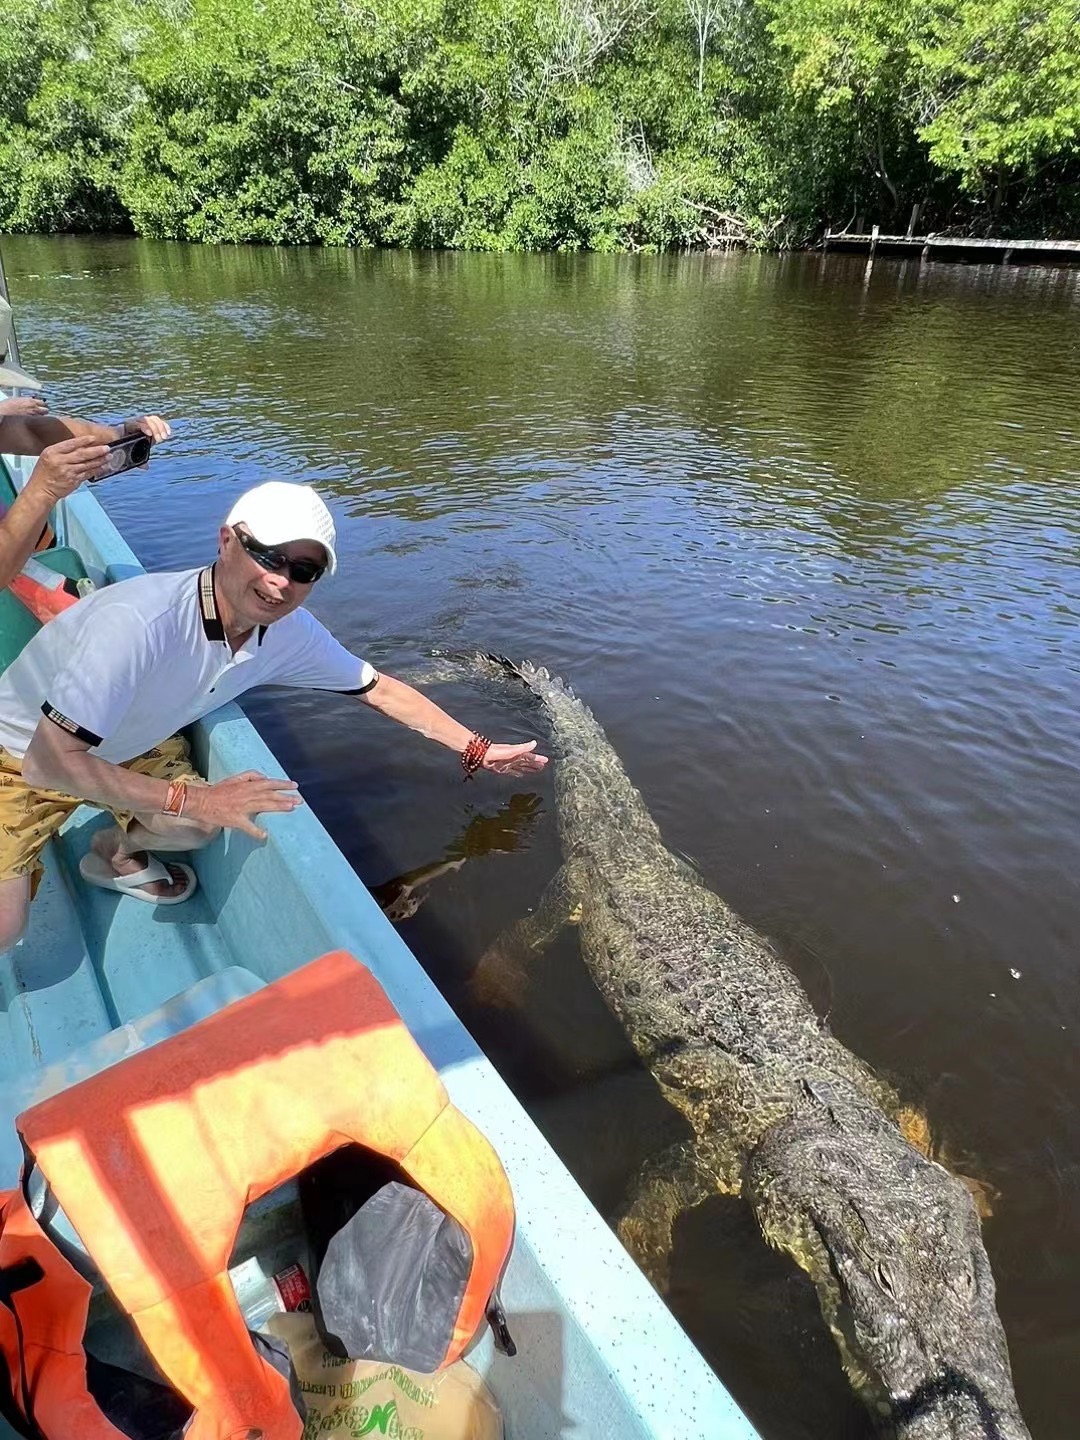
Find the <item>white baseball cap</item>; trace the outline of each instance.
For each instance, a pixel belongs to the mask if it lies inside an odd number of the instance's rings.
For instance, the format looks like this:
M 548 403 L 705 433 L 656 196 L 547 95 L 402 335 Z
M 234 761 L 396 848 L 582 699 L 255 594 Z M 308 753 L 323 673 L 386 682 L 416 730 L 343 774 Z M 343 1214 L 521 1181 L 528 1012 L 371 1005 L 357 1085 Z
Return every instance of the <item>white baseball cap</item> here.
M 0 295 L 0 385 L 9 388 L 18 388 L 39 390 L 43 388 L 40 382 L 4 358 L 11 347 L 14 335 L 13 316 L 11 308 L 4 298 Z
M 336 529 L 331 513 L 316 491 L 307 486 L 271 480 L 248 491 L 232 506 L 225 523 L 231 527 L 242 522 L 261 545 L 273 547 L 301 540 L 311 540 L 322 546 L 327 554 L 329 575 L 336 572 Z

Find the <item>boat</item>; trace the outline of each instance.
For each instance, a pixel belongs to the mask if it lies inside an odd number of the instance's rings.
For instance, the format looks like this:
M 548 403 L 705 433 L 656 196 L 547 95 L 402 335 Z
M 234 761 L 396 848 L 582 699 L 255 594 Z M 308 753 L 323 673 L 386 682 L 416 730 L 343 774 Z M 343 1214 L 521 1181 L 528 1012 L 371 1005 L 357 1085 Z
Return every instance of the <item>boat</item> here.
M 487 1382 L 501 1408 L 508 1440 L 551 1440 L 557 1436 L 628 1440 L 755 1440 L 755 1430 L 458 1019 L 310 809 L 262 817 L 269 837 L 261 844 L 233 831 L 191 857 L 200 887 L 184 906 L 163 910 L 85 885 L 76 868 L 101 813 L 86 806 L 71 816 L 45 855 L 46 872 L 23 941 L 0 960 L 0 1190 L 17 1185 L 21 1156 L 12 1120 L 28 1105 L 198 1021 L 329 951 L 346 950 L 371 969 L 456 1104 L 490 1140 L 508 1174 L 516 1204 L 516 1237 L 499 1293 L 517 1355 L 501 1354 L 486 1327 L 467 1357 Z M 139 561 L 85 486 L 61 506 L 54 520 L 58 546 L 38 557 L 63 572 L 106 585 L 142 573 Z M 240 709 L 229 704 L 191 728 L 195 762 L 211 781 L 248 769 L 279 777 L 283 769 Z M 37 627 L 11 592 L 0 593 L 0 670 L 6 666 Z M 0 497 L 8 504 L 29 475 L 31 460 L 0 456 Z M 16 1435 L 0 1418 L 0 1440 Z

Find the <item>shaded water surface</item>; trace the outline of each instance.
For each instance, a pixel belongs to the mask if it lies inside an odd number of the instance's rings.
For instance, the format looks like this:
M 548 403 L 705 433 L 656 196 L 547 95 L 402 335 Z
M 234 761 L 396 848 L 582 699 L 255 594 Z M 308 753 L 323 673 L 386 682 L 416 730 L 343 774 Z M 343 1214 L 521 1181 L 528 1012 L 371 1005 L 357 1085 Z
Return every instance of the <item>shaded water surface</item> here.
M 3 249 L 27 353 L 58 407 L 111 415 L 159 407 L 176 422 L 176 439 L 147 472 L 100 487 L 99 496 L 150 569 L 202 563 L 230 501 L 250 483 L 279 475 L 317 482 L 333 501 L 340 532 L 341 575 L 317 589 L 313 607 L 353 647 L 392 673 L 412 668 L 430 645 L 480 645 L 535 659 L 570 677 L 595 710 L 673 846 L 780 948 L 840 1037 L 923 1105 L 953 1161 L 1000 1191 L 986 1234 L 1023 1407 L 1036 1440 L 1072 1436 L 1080 1397 L 1080 990 L 1078 986 L 1080 743 L 1076 719 L 1080 601 L 1080 279 L 1073 273 L 793 258 L 478 257 L 188 248 L 127 241 L 5 240 Z M 404 935 L 603 1212 L 615 1214 L 645 1154 L 671 1137 L 673 1120 L 588 981 L 570 934 L 541 959 L 518 1009 L 500 1014 L 469 1002 L 469 971 L 492 937 L 535 902 L 559 861 L 549 782 L 462 781 L 453 759 L 335 697 L 256 699 L 249 709 L 359 873 L 371 886 L 446 859 Z M 768 1438 L 867 1435 L 799 1272 L 766 1251 L 739 1202 L 714 1200 L 679 1224 L 671 1306 Z M 470 723 L 500 737 L 536 733 L 534 716 L 460 686 L 438 696 Z

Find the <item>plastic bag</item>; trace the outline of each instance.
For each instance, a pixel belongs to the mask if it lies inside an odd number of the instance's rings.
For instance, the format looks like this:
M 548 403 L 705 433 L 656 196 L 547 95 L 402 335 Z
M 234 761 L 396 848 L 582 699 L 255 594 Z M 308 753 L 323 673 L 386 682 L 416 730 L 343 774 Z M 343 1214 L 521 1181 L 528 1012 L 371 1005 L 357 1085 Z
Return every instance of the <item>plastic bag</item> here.
M 422 1191 L 395 1181 L 382 1186 L 330 1239 L 317 1272 L 316 1324 L 330 1351 L 344 1358 L 390 1361 L 422 1373 L 434 1373 L 450 1348 L 472 1261 L 472 1248 L 466 1232 Z
M 325 1349 L 309 1313 L 274 1314 L 264 1329 L 288 1344 L 307 1413 L 303 1440 L 326 1436 L 334 1440 L 356 1440 L 368 1436 L 387 1436 L 399 1440 L 503 1440 L 503 1422 L 490 1392 L 478 1373 L 462 1360 L 431 1376 L 375 1361 L 343 1361 Z

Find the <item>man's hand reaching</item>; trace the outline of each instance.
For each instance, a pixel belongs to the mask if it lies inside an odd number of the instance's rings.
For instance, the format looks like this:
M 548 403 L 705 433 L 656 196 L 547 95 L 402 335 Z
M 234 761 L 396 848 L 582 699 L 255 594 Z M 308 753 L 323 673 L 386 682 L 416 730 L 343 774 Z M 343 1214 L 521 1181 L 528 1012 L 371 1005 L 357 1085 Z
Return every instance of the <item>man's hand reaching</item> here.
M 549 762 L 547 756 L 535 754 L 537 741 L 520 744 L 491 744 L 486 751 L 481 766 L 483 770 L 506 775 L 522 775 L 539 771 L 545 768 Z

